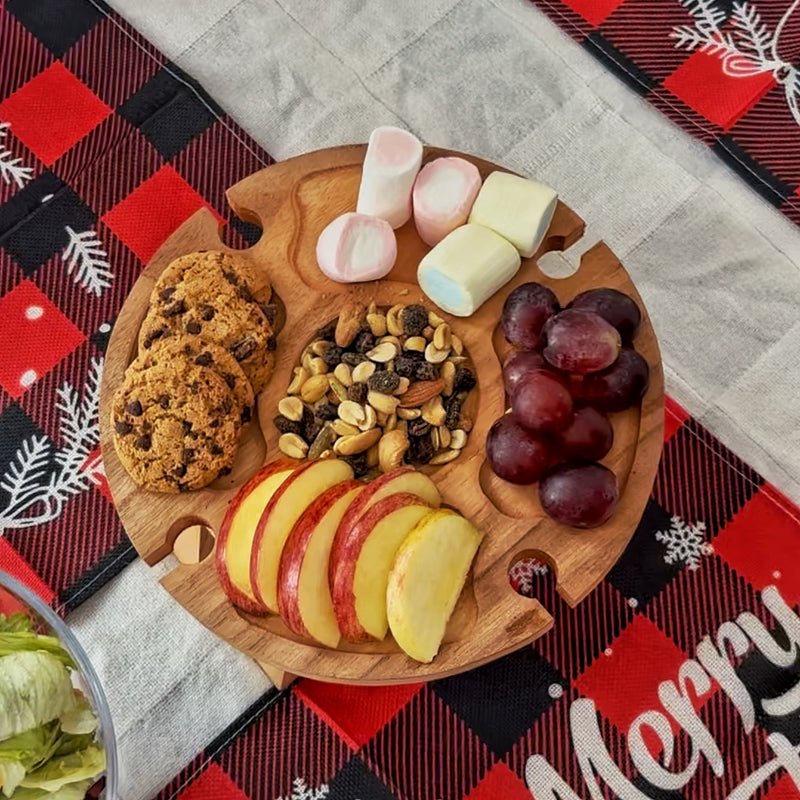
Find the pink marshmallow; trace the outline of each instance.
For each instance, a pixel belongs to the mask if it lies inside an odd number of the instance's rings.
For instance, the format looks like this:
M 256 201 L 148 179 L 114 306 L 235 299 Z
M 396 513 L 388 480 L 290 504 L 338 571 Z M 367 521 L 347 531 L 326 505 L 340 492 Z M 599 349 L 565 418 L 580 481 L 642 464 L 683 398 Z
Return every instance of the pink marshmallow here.
M 354 212 L 347 212 L 336 218 L 323 230 L 318 239 L 316 250 L 317 262 L 322 272 L 332 280 L 342 283 L 370 281 L 385 277 L 392 270 L 397 254 L 396 237 L 390 224 L 383 219 Z
M 478 169 L 471 163 L 460 157 L 441 157 L 430 162 L 424 166 L 418 175 L 413 188 L 413 208 L 415 225 L 422 240 L 431 246 L 435 245 L 449 233 L 466 222 L 473 204 L 481 186 L 481 179 Z

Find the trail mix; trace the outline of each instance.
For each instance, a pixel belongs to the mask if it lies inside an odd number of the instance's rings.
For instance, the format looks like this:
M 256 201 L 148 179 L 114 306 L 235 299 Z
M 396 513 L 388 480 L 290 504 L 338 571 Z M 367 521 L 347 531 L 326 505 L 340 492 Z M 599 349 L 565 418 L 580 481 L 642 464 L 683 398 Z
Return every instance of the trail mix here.
M 287 457 L 314 459 L 336 455 L 348 461 L 358 476 L 378 467 L 384 473 L 404 463 L 441 465 L 457 459 L 466 442 L 473 423 L 463 409 L 468 395 L 477 382 L 461 341 L 442 318 L 418 304 L 396 305 L 383 312 L 374 302 L 369 305 L 347 304 L 336 320 L 324 327 L 304 350 L 273 422 L 280 433 L 279 448 Z

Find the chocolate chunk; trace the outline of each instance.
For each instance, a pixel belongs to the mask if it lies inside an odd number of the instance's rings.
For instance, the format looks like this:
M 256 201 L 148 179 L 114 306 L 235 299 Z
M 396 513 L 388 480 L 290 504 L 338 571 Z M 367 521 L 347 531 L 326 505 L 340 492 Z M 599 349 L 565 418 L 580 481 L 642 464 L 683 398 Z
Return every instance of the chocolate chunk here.
M 277 346 L 276 337 L 274 336 L 269 336 L 266 341 L 266 347 L 268 351 L 273 352 L 276 350 Z
M 161 290 L 159 294 L 159 298 L 163 301 L 168 301 L 172 296 L 175 293 L 176 289 L 174 286 L 168 286 Z
M 209 423 L 209 427 L 214 429 L 219 428 L 221 424 L 221 420 L 217 418 L 215 418 Z
M 252 338 L 247 338 L 235 345 L 231 349 L 233 354 L 237 361 L 242 361 L 249 357 L 256 350 L 256 341 Z
M 223 448 L 217 443 L 215 442 L 210 445 L 209 451 L 213 455 L 222 455 L 224 452 Z
M 150 450 L 152 442 L 151 443 L 151 438 L 148 434 L 137 437 L 134 443 L 134 448 L 141 450 L 146 451 Z
M 243 284 L 238 287 L 237 293 L 240 298 L 250 303 L 253 299 L 252 293 L 250 291 L 249 287 Z
M 191 321 L 186 324 L 186 331 L 191 334 L 195 334 L 195 335 L 200 333 L 202 329 L 201 325 L 195 321 Z
M 238 286 L 240 282 L 240 278 L 238 274 L 231 270 L 223 270 L 223 275 L 228 282 L 233 285 Z
M 122 435 L 126 435 L 130 433 L 133 428 L 131 424 L 119 419 L 115 419 L 115 430 L 117 434 Z
M 173 471 L 174 475 L 179 478 L 184 477 L 187 471 L 187 467 L 183 464 L 179 464 Z
M 150 331 L 146 334 L 143 344 L 145 349 L 149 349 L 156 340 L 167 337 L 169 334 L 168 328 L 162 327 Z
M 141 404 L 138 400 L 135 400 L 130 402 L 125 406 L 125 410 L 130 414 L 135 417 L 141 416 L 143 412 L 143 408 Z
M 215 314 L 215 309 L 211 305 L 205 304 L 199 307 L 201 318 L 205 321 L 210 321 L 214 318 Z
M 190 390 L 193 395 L 196 395 L 201 393 L 203 387 L 198 381 L 194 381 L 190 386 Z
M 179 300 L 163 308 L 163 315 L 168 318 L 177 316 L 186 312 L 186 306 L 183 300 Z
M 182 428 L 183 436 L 187 436 L 192 430 L 192 422 L 187 420 L 182 420 Z
M 158 404 L 164 409 L 168 409 L 170 405 L 171 399 L 169 395 L 163 392 L 157 399 Z
M 196 453 L 195 449 L 191 448 L 184 448 L 182 455 L 182 463 L 187 465 L 191 463 L 196 458 Z
M 213 359 L 211 355 L 208 351 L 204 351 L 197 356 L 194 360 L 194 364 L 204 367 L 210 367 L 213 363 Z M 229 384 L 232 388 L 233 384 Z
M 224 467 L 220 469 L 218 473 L 218 477 L 224 477 L 230 474 L 232 470 L 231 467 Z
M 252 415 L 252 410 L 250 406 L 245 406 L 242 411 L 240 418 L 242 423 L 247 423 L 251 421 Z

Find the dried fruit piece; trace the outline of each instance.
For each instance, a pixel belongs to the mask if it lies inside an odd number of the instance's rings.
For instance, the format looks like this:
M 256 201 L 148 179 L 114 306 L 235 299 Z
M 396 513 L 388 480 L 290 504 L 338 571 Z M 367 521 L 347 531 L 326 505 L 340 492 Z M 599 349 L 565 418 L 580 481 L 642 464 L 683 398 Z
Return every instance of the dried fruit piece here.
M 417 336 L 421 335 L 424 328 L 428 326 L 428 312 L 423 306 L 416 304 L 405 306 L 400 315 L 400 319 L 403 333 L 410 336 Z
M 388 395 L 393 393 L 398 388 L 400 381 L 400 376 L 393 372 L 381 371 L 383 372 L 376 372 L 367 379 L 368 388 L 372 391 L 383 393 Z

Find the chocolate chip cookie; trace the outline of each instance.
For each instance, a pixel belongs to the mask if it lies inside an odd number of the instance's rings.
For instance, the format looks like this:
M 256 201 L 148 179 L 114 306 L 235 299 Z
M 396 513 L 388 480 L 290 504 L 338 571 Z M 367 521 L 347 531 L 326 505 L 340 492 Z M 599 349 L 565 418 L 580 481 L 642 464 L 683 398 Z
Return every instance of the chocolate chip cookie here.
M 199 365 L 188 359 L 179 359 L 168 363 L 157 363 L 145 369 L 128 369 L 124 382 L 115 395 L 112 406 L 112 420 L 116 450 L 122 463 L 134 481 L 141 486 L 154 491 L 175 493 L 200 488 L 229 471 L 235 457 L 241 425 L 233 411 L 236 405 L 232 391 L 225 382 L 212 368 Z
M 254 393 L 250 383 L 240 365 L 229 351 L 198 336 L 184 335 L 155 341 L 151 348 L 143 352 L 130 366 L 130 370 L 141 370 L 162 364 L 173 365 L 180 359 L 192 361 L 197 365 L 213 369 L 226 383 L 231 390 L 236 404 L 234 411 L 244 424 L 251 420 L 254 400 Z
M 243 297 L 234 286 L 218 276 L 207 283 L 193 279 L 153 290 L 149 310 L 140 330 L 139 341 L 140 351 L 150 350 L 155 341 L 188 335 L 198 336 L 229 351 L 241 366 L 256 393 L 264 388 L 274 368 L 275 335 L 265 315 L 256 303 Z
M 197 281 L 207 286 L 226 283 L 232 287 L 244 298 L 262 304 L 269 304 L 271 297 L 271 287 L 264 271 L 255 269 L 249 261 L 235 254 L 218 251 L 202 251 L 178 257 L 168 265 L 159 277 L 154 290 L 154 295 L 171 286 L 176 286 L 183 282 Z

